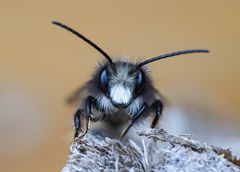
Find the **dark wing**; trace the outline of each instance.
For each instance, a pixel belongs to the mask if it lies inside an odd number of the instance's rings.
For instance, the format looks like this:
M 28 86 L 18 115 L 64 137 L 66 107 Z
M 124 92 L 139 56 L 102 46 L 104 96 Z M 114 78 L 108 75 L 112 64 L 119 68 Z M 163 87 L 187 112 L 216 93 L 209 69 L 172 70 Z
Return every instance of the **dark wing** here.
M 155 93 L 155 97 L 153 97 L 157 100 L 161 100 L 164 104 L 168 102 L 167 98 L 164 96 L 154 87 L 153 89 Z
M 71 94 L 69 95 L 71 96 L 68 96 L 66 101 L 68 105 L 69 104 L 79 104 L 86 96 L 88 92 L 87 86 L 85 85 L 77 89 Z

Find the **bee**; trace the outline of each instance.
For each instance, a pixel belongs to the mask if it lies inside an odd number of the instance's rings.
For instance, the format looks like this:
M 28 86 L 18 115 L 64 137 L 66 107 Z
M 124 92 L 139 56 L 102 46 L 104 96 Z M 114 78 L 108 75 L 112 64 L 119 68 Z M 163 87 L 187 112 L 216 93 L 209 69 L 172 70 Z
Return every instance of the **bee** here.
M 73 101 L 82 91 L 87 93 L 87 97 L 81 97 L 82 102 L 75 114 L 74 117 L 75 132 L 74 137 L 78 137 L 80 132 L 82 132 L 81 122 L 82 118 L 85 119 L 85 132 L 79 137 L 83 136 L 89 132 L 90 121 L 95 122 L 102 120 L 111 121 L 117 124 L 127 124 L 120 137 L 122 139 L 136 122 L 143 120 L 150 115 L 153 114 L 151 125 L 151 128 L 155 128 L 162 114 L 164 102 L 162 97 L 154 86 L 149 74 L 145 65 L 156 61 L 162 59 L 190 53 L 208 53 L 209 51 L 205 49 L 196 49 L 184 50 L 158 56 L 139 62 L 135 63 L 124 60 L 114 60 L 101 48 L 93 42 L 83 35 L 66 25 L 56 21 L 51 22 L 60 27 L 65 29 L 78 37 L 87 43 L 100 53 L 106 59 L 93 74 L 92 78 L 71 97 L 69 101 Z

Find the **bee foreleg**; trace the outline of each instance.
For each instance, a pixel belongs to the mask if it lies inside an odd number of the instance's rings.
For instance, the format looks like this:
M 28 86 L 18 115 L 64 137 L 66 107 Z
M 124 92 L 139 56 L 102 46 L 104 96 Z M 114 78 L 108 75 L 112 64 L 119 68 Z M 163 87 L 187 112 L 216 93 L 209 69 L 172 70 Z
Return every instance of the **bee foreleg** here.
M 83 137 L 88 131 L 90 127 L 90 120 L 92 119 L 91 115 L 92 117 L 92 111 L 91 107 L 95 100 L 92 96 L 89 96 L 86 101 L 85 105 L 84 110 L 80 109 L 75 113 L 74 121 L 75 127 L 75 133 L 74 137 L 76 138 L 78 135 L 81 128 L 81 126 L 80 115 L 84 115 L 86 123 L 85 126 L 86 127 L 85 130 L 84 134 L 80 137 Z
M 74 120 L 75 132 L 74 137 L 75 139 L 78 135 L 81 128 L 81 124 L 80 117 L 82 113 L 82 109 L 78 109 L 75 114 L 74 116 Z
M 148 105 L 149 104 L 145 103 L 144 104 L 140 110 L 138 111 L 130 121 L 130 123 L 128 125 L 123 131 L 120 138 L 122 140 L 125 135 L 126 135 L 128 131 L 132 126 L 144 113 L 148 107 Z
M 92 114 L 93 116 L 92 110 L 92 106 L 94 102 L 95 104 L 95 100 L 92 96 L 88 96 L 87 100 L 86 101 L 84 112 L 84 114 L 86 122 L 85 127 L 86 127 L 85 130 L 84 134 L 80 137 L 82 137 L 87 134 L 88 131 L 90 127 L 90 122 Z
M 155 111 L 155 116 L 153 120 L 152 121 L 151 128 L 155 128 L 157 126 L 159 119 L 162 114 L 163 107 L 163 103 L 159 100 L 156 101 L 152 104 L 154 105 L 152 105 Z
M 94 115 L 92 111 L 92 106 L 95 106 L 96 104 L 96 99 L 95 99 L 91 96 L 89 96 L 87 100 L 86 106 L 87 110 L 86 108 L 86 114 L 89 114 L 90 117 L 89 117 L 91 121 L 96 122 L 100 120 L 104 119 L 104 118 L 106 114 L 102 114 L 97 116 Z
M 103 120 L 105 118 L 106 114 L 102 114 L 100 115 L 99 115 L 95 117 L 93 116 L 95 115 L 91 115 L 90 118 L 91 121 L 96 122 L 100 120 Z

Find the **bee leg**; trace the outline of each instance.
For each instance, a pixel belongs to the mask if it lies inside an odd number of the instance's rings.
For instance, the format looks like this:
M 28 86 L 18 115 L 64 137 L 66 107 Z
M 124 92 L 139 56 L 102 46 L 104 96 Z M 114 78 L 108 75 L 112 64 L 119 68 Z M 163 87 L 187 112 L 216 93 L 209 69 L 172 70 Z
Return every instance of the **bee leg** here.
M 156 101 L 152 104 L 154 105 L 152 105 L 155 110 L 156 115 L 155 116 L 153 120 L 152 121 L 151 128 L 155 128 L 157 126 L 159 119 L 162 114 L 163 107 L 163 103 L 159 100 Z
M 85 126 L 86 126 L 85 131 L 80 137 L 82 137 L 87 134 L 88 131 L 90 127 L 90 123 L 92 112 L 91 107 L 95 100 L 93 97 L 89 96 L 86 101 L 85 105 L 84 110 L 80 109 L 76 112 L 74 119 L 75 129 L 75 133 L 74 138 L 78 137 L 81 127 L 81 123 L 80 119 L 81 115 L 84 115 L 86 123 Z
M 77 138 L 78 137 L 81 130 L 81 115 L 85 114 L 84 115 L 86 120 L 86 127 L 85 131 L 80 137 L 80 138 L 87 134 L 89 128 L 90 122 L 90 116 L 85 113 L 84 114 L 82 109 L 79 109 L 75 114 L 74 119 L 75 131 L 74 138 Z
M 74 137 L 75 139 L 78 135 L 81 128 L 81 124 L 80 117 L 82 113 L 82 109 L 78 109 L 75 114 L 74 116 L 74 120 L 75 132 Z
M 94 115 L 92 111 L 92 106 L 95 106 L 96 104 L 96 99 L 95 99 L 91 96 L 89 96 L 87 100 L 87 103 L 86 108 L 87 106 L 86 114 L 88 114 L 91 121 L 96 122 L 105 118 L 106 114 L 102 114 L 97 116 Z
M 87 100 L 86 101 L 84 112 L 85 119 L 86 123 L 85 125 L 86 129 L 85 127 L 85 131 L 81 136 L 81 137 L 85 136 L 88 132 L 90 127 L 90 122 L 92 113 L 92 109 L 91 108 L 93 104 L 94 102 L 95 104 L 95 100 L 92 96 L 88 96 Z
M 97 121 L 101 120 L 105 118 L 106 114 L 99 115 L 95 117 L 94 118 L 94 114 L 92 112 L 92 106 L 95 105 L 96 100 L 91 96 L 89 96 L 86 101 L 84 110 L 80 109 L 75 113 L 74 121 L 75 127 L 75 133 L 74 138 L 78 137 L 79 133 L 81 129 L 81 125 L 80 116 L 83 115 L 84 115 L 86 123 L 85 126 L 86 126 L 85 131 L 80 137 L 81 137 L 85 136 L 88 132 L 90 127 L 90 121 L 96 122 Z
M 99 115 L 95 117 L 93 116 L 95 115 L 90 116 L 90 120 L 94 122 L 96 122 L 100 120 L 103 120 L 106 116 L 106 114 L 102 114 L 100 115 Z
M 147 103 L 144 103 L 144 105 L 142 107 L 134 116 L 130 121 L 129 125 L 124 129 L 120 137 L 120 140 L 122 140 L 125 135 L 126 135 L 128 131 L 132 126 L 143 114 L 148 107 Z

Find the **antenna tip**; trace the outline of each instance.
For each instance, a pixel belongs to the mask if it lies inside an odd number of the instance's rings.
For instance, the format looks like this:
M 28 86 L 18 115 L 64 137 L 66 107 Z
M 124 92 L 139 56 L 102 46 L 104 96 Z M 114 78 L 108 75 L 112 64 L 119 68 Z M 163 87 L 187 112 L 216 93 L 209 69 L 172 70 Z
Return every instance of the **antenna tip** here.
M 59 24 L 61 22 L 55 21 L 50 22 L 53 24 Z
M 207 49 L 203 49 L 203 52 L 209 53 L 210 51 Z

